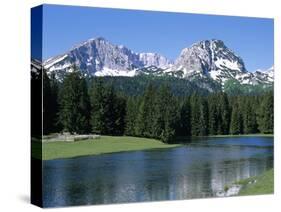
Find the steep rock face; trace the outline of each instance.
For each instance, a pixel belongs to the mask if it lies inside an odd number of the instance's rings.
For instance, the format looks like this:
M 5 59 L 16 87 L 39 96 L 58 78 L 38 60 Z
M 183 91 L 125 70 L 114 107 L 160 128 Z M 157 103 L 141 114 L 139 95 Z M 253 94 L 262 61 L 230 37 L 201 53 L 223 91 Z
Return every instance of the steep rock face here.
M 183 49 L 180 55 L 176 61 L 174 67 L 171 69 L 174 71 L 182 71 L 183 77 L 187 78 L 204 77 L 209 77 L 218 82 L 223 83 L 230 78 L 234 78 L 238 75 L 246 73 L 246 69 L 243 60 L 233 52 L 233 51 L 226 47 L 224 43 L 220 40 L 206 40 L 193 44 L 191 47 Z
M 157 53 L 140 53 L 139 56 L 140 61 L 146 66 L 154 66 L 163 69 L 165 69 L 171 66 L 172 66 L 173 62 L 169 60 L 165 57 Z
M 272 67 L 264 71 L 262 70 L 258 70 L 253 73 L 254 77 L 254 78 L 257 82 L 258 83 L 272 84 L 274 81 L 274 68 L 272 65 Z
M 109 75 L 118 76 L 132 76 L 136 74 L 135 70 L 142 68 L 146 66 L 151 66 L 164 67 L 169 65 L 170 61 L 164 57 L 158 54 L 154 53 L 142 53 L 140 54 L 132 52 L 131 50 L 124 46 L 119 46 L 112 44 L 108 41 L 103 38 L 97 38 L 95 39 L 91 39 L 74 48 L 65 54 L 61 56 L 50 59 L 44 62 L 44 67 L 50 71 L 48 72 L 57 71 L 57 72 L 64 71 L 70 71 L 74 64 L 76 66 L 85 74 L 91 76 L 91 75 L 102 76 Z
M 174 62 L 157 53 L 136 53 L 124 46 L 113 44 L 103 38 L 91 39 L 79 45 L 62 55 L 48 59 L 42 64 L 49 74 L 53 72 L 59 80 L 63 80 L 65 73 L 73 71 L 75 65 L 85 76 L 127 76 L 132 77 L 141 74 L 160 76 L 167 75 L 190 80 L 195 80 L 198 82 L 207 82 L 206 85 L 211 81 L 221 84 L 223 86 L 226 81 L 235 79 L 242 84 L 272 84 L 274 79 L 274 71 L 273 67 L 266 71 L 259 70 L 255 72 L 248 72 L 245 67 L 243 60 L 225 45 L 223 41 L 214 39 L 212 40 L 204 40 L 196 43 L 189 47 L 182 50 L 179 56 Z

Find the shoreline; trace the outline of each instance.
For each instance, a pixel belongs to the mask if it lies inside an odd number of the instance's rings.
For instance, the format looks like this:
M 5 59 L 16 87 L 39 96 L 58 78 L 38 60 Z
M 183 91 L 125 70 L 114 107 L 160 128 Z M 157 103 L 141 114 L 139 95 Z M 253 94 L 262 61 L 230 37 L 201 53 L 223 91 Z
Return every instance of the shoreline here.
M 177 147 L 185 145 L 181 143 L 170 144 L 166 144 L 156 139 L 150 138 L 146 138 L 127 136 L 101 136 L 100 138 L 87 140 L 75 141 L 67 142 L 69 141 L 50 141 L 44 140 L 43 142 L 33 141 L 32 146 L 32 156 L 35 158 L 45 160 L 62 159 L 79 157 L 84 156 L 98 155 L 105 154 L 125 152 L 136 151 L 161 149 Z M 243 135 L 221 135 L 199 136 L 193 138 L 214 138 L 249 137 L 253 136 L 258 137 L 273 137 L 273 134 L 247 134 Z M 41 156 L 40 151 L 43 151 Z
M 220 191 L 216 193 L 216 197 L 222 197 L 241 196 L 256 195 L 273 194 L 274 192 L 274 169 L 272 168 L 268 170 L 267 170 L 256 176 L 251 177 L 234 182 L 230 185 L 226 185 L 224 191 Z
M 45 141 L 41 143 L 37 142 L 33 142 L 32 157 L 36 159 L 48 160 L 61 159 L 67 159 L 85 156 L 97 155 L 115 153 L 135 151 L 149 150 L 164 149 L 178 147 L 183 145 L 179 144 L 166 144 L 160 141 L 155 139 L 135 137 L 125 136 L 102 136 L 97 139 L 84 140 L 71 142 L 59 141 L 50 141 L 52 142 Z M 40 150 L 38 151 L 42 145 L 42 159 L 40 156 Z
M 259 133 L 255 134 L 246 134 L 230 135 L 215 135 L 201 136 L 202 137 L 208 137 L 212 138 L 212 137 L 216 138 L 231 137 L 274 137 L 274 134 L 262 134 Z
M 257 176 L 248 178 L 237 182 L 236 183 L 242 186 L 241 189 L 238 194 L 240 196 L 254 195 L 273 194 L 274 192 L 274 168 L 270 168 L 272 169 L 266 170 L 264 172 Z

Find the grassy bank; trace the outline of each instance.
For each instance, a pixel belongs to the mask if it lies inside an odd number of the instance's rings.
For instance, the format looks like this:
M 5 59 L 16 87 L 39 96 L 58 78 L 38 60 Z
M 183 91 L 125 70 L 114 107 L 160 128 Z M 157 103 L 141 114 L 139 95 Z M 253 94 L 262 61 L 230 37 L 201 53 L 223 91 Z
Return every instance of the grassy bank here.
M 43 160 L 48 160 L 62 158 L 69 158 L 73 157 L 91 155 L 95 155 L 107 153 L 122 152 L 126 151 L 147 150 L 151 149 L 168 148 L 180 146 L 176 144 L 171 145 L 165 144 L 160 141 L 153 139 L 142 138 L 122 136 L 102 136 L 98 139 L 72 142 L 43 142 L 42 147 L 43 148 L 42 155 Z M 39 150 L 41 147 L 41 143 L 33 143 L 32 155 L 36 158 L 40 158 Z
M 252 177 L 244 180 L 242 180 L 237 183 L 242 185 L 242 189 L 240 190 L 239 195 L 253 195 L 266 194 L 270 194 L 274 193 L 274 171 L 275 170 L 271 169 L 256 177 Z

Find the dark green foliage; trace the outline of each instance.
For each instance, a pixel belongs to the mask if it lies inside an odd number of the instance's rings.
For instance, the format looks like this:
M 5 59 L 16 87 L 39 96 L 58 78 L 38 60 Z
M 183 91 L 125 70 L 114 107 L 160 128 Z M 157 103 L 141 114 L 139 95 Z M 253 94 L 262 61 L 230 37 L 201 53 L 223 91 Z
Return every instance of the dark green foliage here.
M 126 98 L 122 96 L 118 96 L 117 94 L 114 105 L 114 109 L 115 115 L 114 114 L 115 123 L 114 130 L 112 134 L 117 135 L 123 135 L 125 131 L 125 123 L 126 111 L 126 107 L 127 101 L 126 103 Z
M 43 121 L 43 134 L 48 134 L 53 132 L 57 132 L 61 130 L 61 127 L 59 123 L 59 119 L 58 114 L 59 111 L 58 96 L 59 87 L 58 89 L 58 83 L 52 74 L 49 78 L 45 71 L 43 71 Z
M 229 105 L 228 98 L 226 94 L 227 93 L 220 92 L 218 95 L 218 101 L 217 103 L 218 107 L 219 121 L 220 121 L 219 125 L 219 129 L 218 133 L 221 134 L 227 134 L 229 133 L 230 117 L 230 110 Z
M 44 75 L 44 101 L 43 105 L 44 121 L 44 133 L 48 133 L 60 131 L 60 126 L 56 124 L 58 119 L 64 130 L 74 133 L 94 133 L 108 135 L 125 135 L 155 138 L 159 139 L 166 143 L 173 143 L 176 136 L 198 136 L 226 134 L 273 133 L 273 91 L 269 92 L 249 95 L 244 94 L 230 95 L 224 92 L 218 92 L 210 93 L 205 89 L 200 88 L 185 80 L 176 79 L 172 77 L 163 77 L 141 76 L 131 78 L 113 77 L 94 78 L 87 81 L 77 70 L 76 72 L 68 73 L 62 83 L 58 83 L 54 78 Z M 204 81 L 200 86 L 204 87 Z
M 245 99 L 243 111 L 244 111 L 243 118 L 244 133 L 246 134 L 250 134 L 255 133 L 258 131 L 257 126 L 257 122 L 256 118 L 255 107 L 253 106 L 258 106 L 252 104 L 250 99 Z
M 218 132 L 218 121 L 219 113 L 217 109 L 216 99 L 211 96 L 208 99 L 209 116 L 209 134 L 212 135 L 216 135 Z
M 179 119 L 177 123 L 177 125 L 176 134 L 180 136 L 191 136 L 191 108 L 189 98 L 185 98 L 181 103 L 180 105 L 179 112 Z
M 188 96 L 196 92 L 199 95 L 206 95 L 209 93 L 208 89 L 203 87 L 199 87 L 196 82 L 194 82 L 184 79 L 168 76 L 162 76 L 140 75 L 133 77 L 110 77 L 112 76 L 101 77 L 104 79 L 104 83 L 109 85 L 113 85 L 116 91 L 123 93 L 127 96 L 139 96 L 143 95 L 146 89 L 148 84 L 152 84 L 157 89 L 161 87 L 161 85 L 169 86 L 174 96 Z M 216 85 L 210 85 L 211 90 L 215 91 L 219 91 L 221 89 Z M 89 80 L 94 82 L 99 80 L 99 77 L 94 77 Z
M 139 99 L 135 97 L 128 97 L 127 102 L 126 109 L 125 126 L 125 133 L 126 135 L 135 136 L 136 134 L 136 123 L 138 115 L 138 109 Z
M 191 117 L 190 121 L 191 125 L 191 135 L 194 136 L 203 136 L 208 135 L 209 131 L 209 121 L 208 112 L 209 114 L 208 108 L 208 104 L 206 98 L 200 96 L 193 94 L 190 99 L 191 111 Z
M 273 102 L 274 102 L 273 92 L 268 92 L 263 98 L 260 103 L 260 107 L 258 113 L 258 118 L 259 130 L 263 133 L 273 133 L 274 129 L 274 106 Z
M 51 131 L 52 125 L 55 121 L 51 117 L 55 115 L 56 114 L 52 113 L 51 106 L 51 102 L 52 96 L 51 89 L 50 80 L 45 71 L 43 71 L 43 118 L 44 116 L 43 123 L 43 134 L 49 134 Z
M 159 138 L 165 143 L 171 143 L 176 134 L 175 135 L 176 129 L 176 124 L 178 120 L 178 116 L 177 112 L 178 112 L 177 104 L 175 98 L 171 92 L 171 89 L 166 85 L 162 85 L 158 91 L 157 94 L 155 106 L 154 124 L 153 127 L 154 133 L 153 133 L 155 137 Z
M 240 111 L 240 109 L 238 103 L 239 102 L 235 102 L 232 108 L 231 120 L 230 125 L 230 133 L 235 135 L 238 134 L 242 134 L 243 132 L 243 122 L 242 115 Z
M 233 79 L 225 82 L 224 87 L 224 92 L 231 96 L 244 95 L 260 95 L 272 90 L 273 88 L 273 84 L 260 84 L 254 85 L 244 84 L 240 84 L 238 80 L 234 79 Z
M 199 111 L 200 115 L 199 122 L 199 134 L 200 136 L 204 136 L 208 135 L 209 124 L 208 119 L 208 105 L 206 100 L 202 98 L 200 102 Z
M 209 132 L 211 135 L 222 134 L 228 134 L 229 132 L 230 116 L 231 118 L 229 102 L 227 94 L 223 93 L 224 92 L 220 92 L 218 93 L 212 94 L 208 97 L 209 115 Z
M 91 107 L 92 105 L 91 121 L 92 129 L 94 133 L 110 135 L 120 135 L 124 133 L 125 124 L 126 102 L 125 98 L 117 95 L 113 87 L 109 85 L 104 85 L 103 79 L 98 81 L 94 82 L 91 91 Z
M 85 79 L 81 75 L 79 71 L 74 71 L 74 72 L 67 74 L 63 83 L 59 96 L 59 103 L 60 107 L 59 118 L 60 122 L 65 130 L 71 133 L 76 133 L 81 134 L 90 132 L 89 111 L 91 110 L 90 105 L 88 92 Z
M 191 109 L 191 134 L 192 136 L 196 136 L 200 135 L 200 123 L 201 113 L 200 115 L 201 109 L 200 111 L 201 104 L 201 100 L 200 102 L 201 97 L 197 95 L 193 94 L 190 99 Z
M 150 137 L 154 137 L 156 129 L 153 129 L 154 119 L 156 114 L 155 109 L 155 108 L 156 88 L 151 84 L 149 84 L 146 89 L 142 98 L 138 111 L 137 121 L 136 130 L 136 134 L 139 136 Z

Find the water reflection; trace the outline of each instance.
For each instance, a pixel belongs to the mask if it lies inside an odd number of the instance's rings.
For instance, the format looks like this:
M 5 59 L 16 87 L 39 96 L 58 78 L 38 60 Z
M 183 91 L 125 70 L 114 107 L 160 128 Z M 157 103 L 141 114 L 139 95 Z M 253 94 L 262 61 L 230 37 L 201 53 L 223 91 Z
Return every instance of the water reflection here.
M 268 138 L 255 138 L 257 142 L 253 144 L 253 139 L 241 138 L 250 145 L 245 145 L 240 137 L 234 145 L 226 140 L 218 139 L 219 145 L 210 140 L 209 146 L 192 144 L 177 148 L 163 150 L 143 151 L 110 154 L 97 156 L 82 157 L 73 159 L 53 160 L 44 162 L 44 175 L 43 198 L 45 207 L 92 204 L 115 203 L 147 201 L 168 200 L 197 198 L 212 197 L 216 192 L 224 189 L 224 186 L 238 180 L 257 175 L 261 173 L 272 166 L 273 162 L 273 153 L 272 140 L 269 142 Z M 238 145 L 241 141 L 244 145 Z

